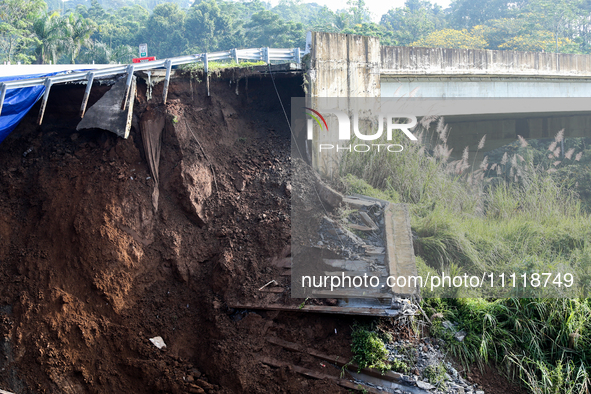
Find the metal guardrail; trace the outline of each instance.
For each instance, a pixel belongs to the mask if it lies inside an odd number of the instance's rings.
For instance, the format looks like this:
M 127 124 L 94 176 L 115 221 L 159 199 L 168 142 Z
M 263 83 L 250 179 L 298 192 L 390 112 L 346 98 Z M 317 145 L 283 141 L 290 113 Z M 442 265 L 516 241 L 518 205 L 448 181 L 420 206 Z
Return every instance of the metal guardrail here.
M 94 79 L 122 74 L 127 74 L 127 88 L 122 104 L 122 111 L 127 106 L 129 90 L 134 72 L 161 68 L 166 68 L 166 75 L 163 96 L 164 103 L 166 103 L 170 75 L 172 66 L 194 63 L 203 62 L 205 73 L 208 73 L 208 63 L 212 61 L 232 60 L 237 63 L 241 60 L 248 60 L 263 61 L 268 64 L 272 61 L 290 61 L 301 64 L 302 51 L 298 48 L 285 49 L 267 48 L 253 48 L 251 49 L 233 49 L 226 51 L 188 55 L 153 61 L 121 65 L 88 71 L 75 72 L 47 77 L 15 80 L 0 83 L 0 116 L 7 89 L 30 87 L 43 85 L 46 87 L 37 124 L 41 124 L 51 86 L 55 84 L 71 82 L 79 82 L 86 81 L 87 85 L 81 109 L 81 118 L 84 115 L 91 87 Z

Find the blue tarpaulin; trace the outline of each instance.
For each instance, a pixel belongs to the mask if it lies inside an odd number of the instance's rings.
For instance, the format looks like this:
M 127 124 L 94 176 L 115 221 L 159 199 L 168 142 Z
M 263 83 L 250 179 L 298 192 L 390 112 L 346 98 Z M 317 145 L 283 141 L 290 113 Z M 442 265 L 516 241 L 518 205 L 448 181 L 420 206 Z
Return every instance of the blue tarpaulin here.
M 38 86 L 22 88 L 7 89 L 0 117 L 0 143 L 11 133 L 25 115 L 42 96 L 45 91 L 45 86 L 41 85 Z M 56 73 L 44 74 L 28 75 L 4 77 L 0 77 L 0 82 L 10 81 L 24 79 L 44 77 L 58 74 Z

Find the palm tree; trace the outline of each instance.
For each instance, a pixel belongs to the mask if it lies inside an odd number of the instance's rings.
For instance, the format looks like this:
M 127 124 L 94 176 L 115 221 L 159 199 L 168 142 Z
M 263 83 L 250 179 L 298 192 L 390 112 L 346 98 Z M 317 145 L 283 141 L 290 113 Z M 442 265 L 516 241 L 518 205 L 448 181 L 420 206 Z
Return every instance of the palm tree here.
M 89 19 L 86 19 L 78 14 L 72 13 L 64 18 L 65 22 L 64 24 L 66 36 L 64 38 L 65 49 L 69 54 L 71 64 L 75 64 L 75 60 L 78 56 L 83 46 L 89 48 L 92 44 L 90 37 L 95 31 L 97 26 L 94 22 Z
M 37 62 L 40 64 L 46 64 L 50 59 L 55 65 L 58 52 L 60 48 L 63 37 L 63 22 L 60 17 L 58 11 L 51 14 L 45 14 L 39 17 L 33 24 L 33 30 L 35 34 L 40 41 L 36 48 Z
M 116 48 L 115 48 L 112 54 L 111 59 L 114 61 L 122 63 L 131 63 L 133 58 L 137 55 L 137 49 L 128 45 L 120 45 Z
M 112 52 L 108 45 L 104 42 L 98 41 L 93 42 L 91 41 L 90 45 L 83 51 L 81 57 L 83 62 L 88 63 L 107 64 L 111 63 L 111 59 L 113 56 Z

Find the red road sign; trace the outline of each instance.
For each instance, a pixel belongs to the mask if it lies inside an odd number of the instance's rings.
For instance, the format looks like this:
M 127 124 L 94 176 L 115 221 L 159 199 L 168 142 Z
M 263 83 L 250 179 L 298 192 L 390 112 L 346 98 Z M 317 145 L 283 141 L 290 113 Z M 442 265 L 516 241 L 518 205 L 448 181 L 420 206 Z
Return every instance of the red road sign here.
M 134 63 L 139 63 L 151 61 L 155 61 L 156 59 L 156 57 L 154 56 L 149 56 L 151 57 L 133 58 L 132 61 Z

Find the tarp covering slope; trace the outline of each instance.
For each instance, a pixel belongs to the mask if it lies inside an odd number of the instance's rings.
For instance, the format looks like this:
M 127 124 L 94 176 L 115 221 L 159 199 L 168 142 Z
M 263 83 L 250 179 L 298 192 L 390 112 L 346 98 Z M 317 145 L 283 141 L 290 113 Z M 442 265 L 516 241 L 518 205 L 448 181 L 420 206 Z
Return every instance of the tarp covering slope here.
M 13 131 L 20 121 L 45 92 L 45 85 L 22 88 L 7 89 L 0 117 L 0 143 Z M 41 74 L 16 76 L 0 77 L 0 82 L 11 81 L 23 79 L 36 78 L 54 75 L 57 73 Z

